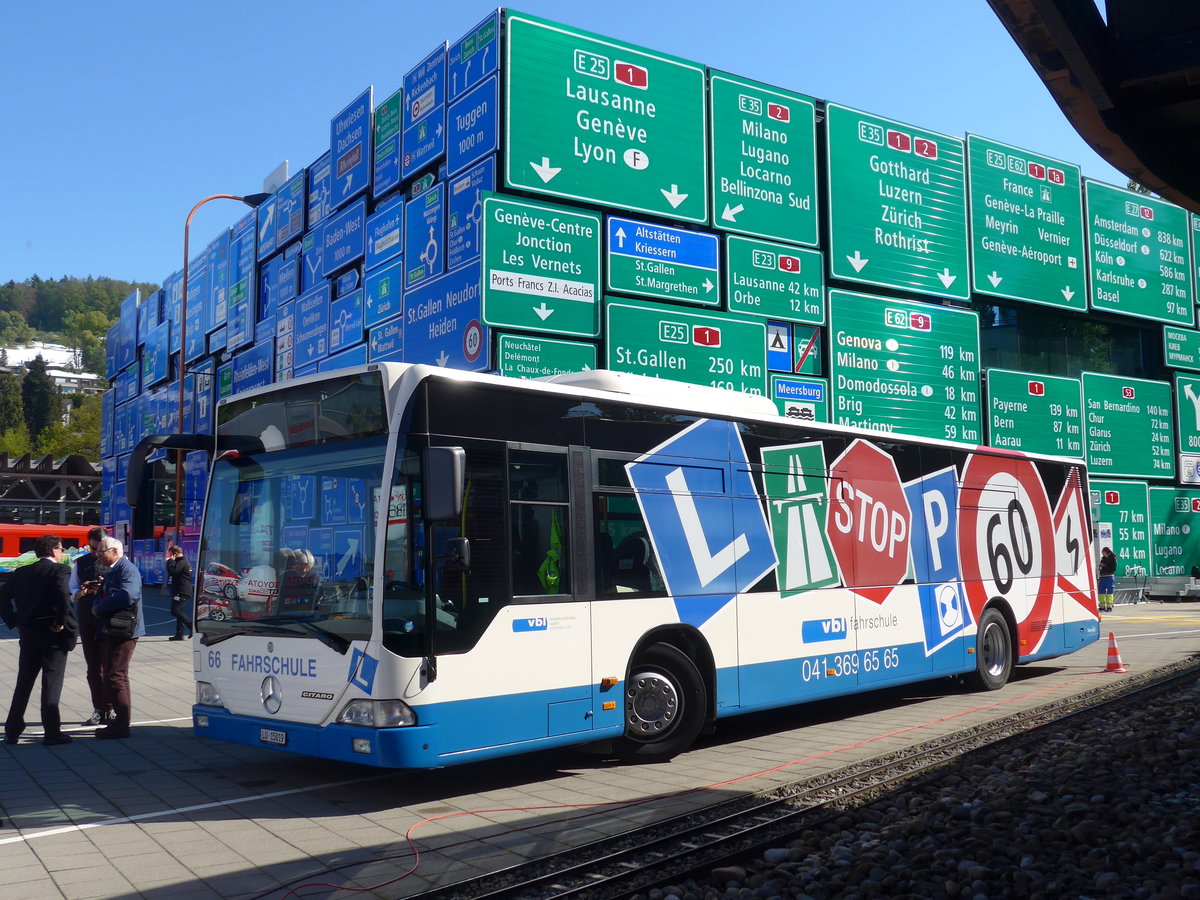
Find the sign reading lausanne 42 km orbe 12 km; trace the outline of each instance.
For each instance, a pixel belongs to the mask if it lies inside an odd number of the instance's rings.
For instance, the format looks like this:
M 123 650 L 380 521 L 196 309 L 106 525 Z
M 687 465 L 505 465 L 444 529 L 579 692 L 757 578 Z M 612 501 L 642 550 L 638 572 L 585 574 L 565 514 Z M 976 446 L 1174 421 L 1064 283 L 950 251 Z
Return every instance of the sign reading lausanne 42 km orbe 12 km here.
M 828 102 L 826 111 L 828 153 L 830 274 L 835 278 L 964 300 L 970 295 L 963 148 L 963 140 L 930 132 Z
M 972 282 L 976 291 L 1001 297 L 1085 311 L 1087 307 L 1083 212 L 1078 167 L 973 135 L 967 135 L 969 189 L 971 200 Z
M 704 66 L 517 13 L 507 14 L 505 78 L 505 182 L 508 187 L 698 223 L 708 221 L 706 76 Z

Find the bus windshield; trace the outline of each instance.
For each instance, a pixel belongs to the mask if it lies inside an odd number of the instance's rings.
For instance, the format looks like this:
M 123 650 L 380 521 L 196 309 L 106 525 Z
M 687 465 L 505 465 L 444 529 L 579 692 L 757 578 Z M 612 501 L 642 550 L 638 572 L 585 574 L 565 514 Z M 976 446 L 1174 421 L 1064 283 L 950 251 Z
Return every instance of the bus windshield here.
M 370 582 L 374 563 L 374 536 L 387 438 L 382 388 L 375 386 L 373 411 L 360 406 L 365 394 L 349 404 L 347 399 L 365 387 L 360 380 L 353 384 L 321 385 L 270 396 L 270 402 L 231 407 L 218 428 L 221 434 L 257 439 L 260 444 L 222 454 L 213 465 L 199 551 L 197 628 L 211 640 L 242 633 L 315 637 L 343 651 L 350 640 L 370 638 L 372 618 Z

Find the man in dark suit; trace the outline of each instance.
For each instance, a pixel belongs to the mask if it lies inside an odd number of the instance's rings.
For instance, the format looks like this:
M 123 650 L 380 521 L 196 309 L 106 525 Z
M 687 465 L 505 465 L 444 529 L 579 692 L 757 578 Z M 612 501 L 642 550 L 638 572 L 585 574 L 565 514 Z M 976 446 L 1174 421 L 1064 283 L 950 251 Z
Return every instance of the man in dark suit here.
M 20 647 L 17 679 L 5 727 L 4 743 L 16 745 L 26 726 L 24 715 L 38 673 L 42 674 L 41 717 L 44 730 L 43 745 L 52 746 L 72 743 L 71 736 L 62 732 L 59 705 L 69 653 L 76 645 L 78 630 L 69 590 L 70 569 L 61 563 L 63 551 L 61 539 L 55 535 L 37 538 L 34 549 L 38 559 L 35 563 L 18 568 L 0 591 L 0 616 L 8 627 L 19 627 Z

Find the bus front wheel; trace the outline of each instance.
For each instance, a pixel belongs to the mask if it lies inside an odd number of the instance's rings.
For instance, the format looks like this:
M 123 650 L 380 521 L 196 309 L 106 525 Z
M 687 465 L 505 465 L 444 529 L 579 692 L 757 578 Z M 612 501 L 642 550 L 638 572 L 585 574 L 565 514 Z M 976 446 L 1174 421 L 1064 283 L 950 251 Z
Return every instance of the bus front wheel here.
M 650 762 L 667 760 L 690 747 L 702 728 L 708 703 L 703 678 L 690 658 L 673 646 L 660 643 L 651 646 L 641 653 L 635 661 L 625 685 L 625 733 L 618 746 L 618 754 L 622 759 L 632 762 Z
M 971 679 L 975 687 L 982 690 L 998 690 L 1008 681 L 1013 665 L 1013 648 L 1011 636 L 1006 622 L 1002 614 L 993 608 L 985 610 L 980 620 L 977 634 L 976 661 L 976 670 Z

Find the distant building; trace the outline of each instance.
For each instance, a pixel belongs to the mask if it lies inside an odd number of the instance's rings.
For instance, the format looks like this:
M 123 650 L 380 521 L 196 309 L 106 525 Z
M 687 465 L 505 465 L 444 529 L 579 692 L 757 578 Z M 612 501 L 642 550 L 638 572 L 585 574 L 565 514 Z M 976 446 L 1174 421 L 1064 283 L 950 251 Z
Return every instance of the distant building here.
M 47 372 L 59 393 L 101 394 L 106 388 L 99 376 L 81 371 L 78 353 L 69 347 L 42 342 L 2 349 L 7 364 L 0 365 L 0 372 L 23 376 L 30 362 L 40 355 L 47 364 Z

